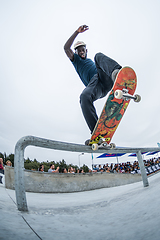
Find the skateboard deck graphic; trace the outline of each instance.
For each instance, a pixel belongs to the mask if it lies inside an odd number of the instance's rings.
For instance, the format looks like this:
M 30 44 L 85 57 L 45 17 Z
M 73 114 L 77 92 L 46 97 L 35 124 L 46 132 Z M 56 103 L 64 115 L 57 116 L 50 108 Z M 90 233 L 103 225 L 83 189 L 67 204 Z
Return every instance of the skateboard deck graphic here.
M 100 142 L 100 139 L 103 139 L 104 142 L 108 144 L 110 143 L 113 136 L 125 112 L 131 99 L 132 98 L 136 98 L 133 96 L 136 89 L 137 81 L 137 79 L 136 74 L 132 68 L 128 67 L 124 67 L 119 71 L 112 89 L 105 104 L 101 114 L 98 120 L 91 137 L 89 145 L 95 144 Z M 124 97 L 120 96 L 120 98 L 116 98 L 115 91 L 117 90 L 121 93 L 127 94 L 131 96 L 131 98 Z

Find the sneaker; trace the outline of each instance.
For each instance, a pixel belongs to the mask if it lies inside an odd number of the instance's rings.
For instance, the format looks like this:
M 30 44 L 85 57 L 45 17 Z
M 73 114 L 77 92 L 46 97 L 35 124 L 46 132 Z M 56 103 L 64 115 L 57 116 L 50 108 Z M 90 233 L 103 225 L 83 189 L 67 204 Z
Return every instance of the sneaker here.
M 111 77 L 112 77 L 113 82 L 115 82 L 117 75 L 120 69 L 115 69 L 112 73 Z

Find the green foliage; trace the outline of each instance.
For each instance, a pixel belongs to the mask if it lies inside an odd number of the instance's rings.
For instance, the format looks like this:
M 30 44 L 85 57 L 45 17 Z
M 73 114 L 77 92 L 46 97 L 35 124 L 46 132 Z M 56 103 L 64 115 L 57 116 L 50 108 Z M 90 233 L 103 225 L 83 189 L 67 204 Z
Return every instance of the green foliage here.
M 0 151 L 0 159 L 1 157 L 4 161 L 4 156 Z
M 88 166 L 84 164 L 82 168 L 85 173 L 89 172 L 89 170 Z
M 35 159 L 33 161 L 28 158 L 26 158 L 28 159 L 24 161 L 24 165 L 25 169 L 33 170 L 37 171 L 39 167 L 40 163 Z

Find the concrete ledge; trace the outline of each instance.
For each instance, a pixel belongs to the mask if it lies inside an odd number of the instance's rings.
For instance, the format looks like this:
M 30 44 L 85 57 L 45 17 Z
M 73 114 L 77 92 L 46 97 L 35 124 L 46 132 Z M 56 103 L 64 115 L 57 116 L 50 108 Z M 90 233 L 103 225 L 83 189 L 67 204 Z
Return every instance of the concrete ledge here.
M 142 181 L 142 178 L 140 174 L 129 174 L 99 173 L 76 174 L 72 174 L 68 173 L 66 174 L 56 173 L 58 174 L 52 173 L 45 173 L 32 171 L 28 170 L 24 170 L 25 187 L 25 191 L 29 192 L 42 193 L 62 193 L 77 192 L 93 190 L 103 188 L 107 188 L 124 185 L 137 182 Z M 9 189 L 15 189 L 14 178 L 14 168 L 5 166 L 5 187 Z

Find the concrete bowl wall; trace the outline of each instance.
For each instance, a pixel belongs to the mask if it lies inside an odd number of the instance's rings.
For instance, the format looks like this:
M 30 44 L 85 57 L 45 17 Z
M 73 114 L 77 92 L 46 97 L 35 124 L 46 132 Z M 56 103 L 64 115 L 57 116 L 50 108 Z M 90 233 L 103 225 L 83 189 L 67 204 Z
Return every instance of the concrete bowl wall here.
M 77 192 L 86 191 L 103 188 L 107 188 L 124 185 L 129 184 L 143 180 L 140 174 L 136 174 L 114 173 L 95 173 L 77 174 L 65 173 L 67 174 L 57 173 L 44 173 L 35 171 L 25 170 L 24 171 L 25 185 L 25 189 L 27 192 L 44 193 L 62 193 Z M 14 168 L 5 166 L 5 187 L 9 189 L 15 189 L 14 180 Z

